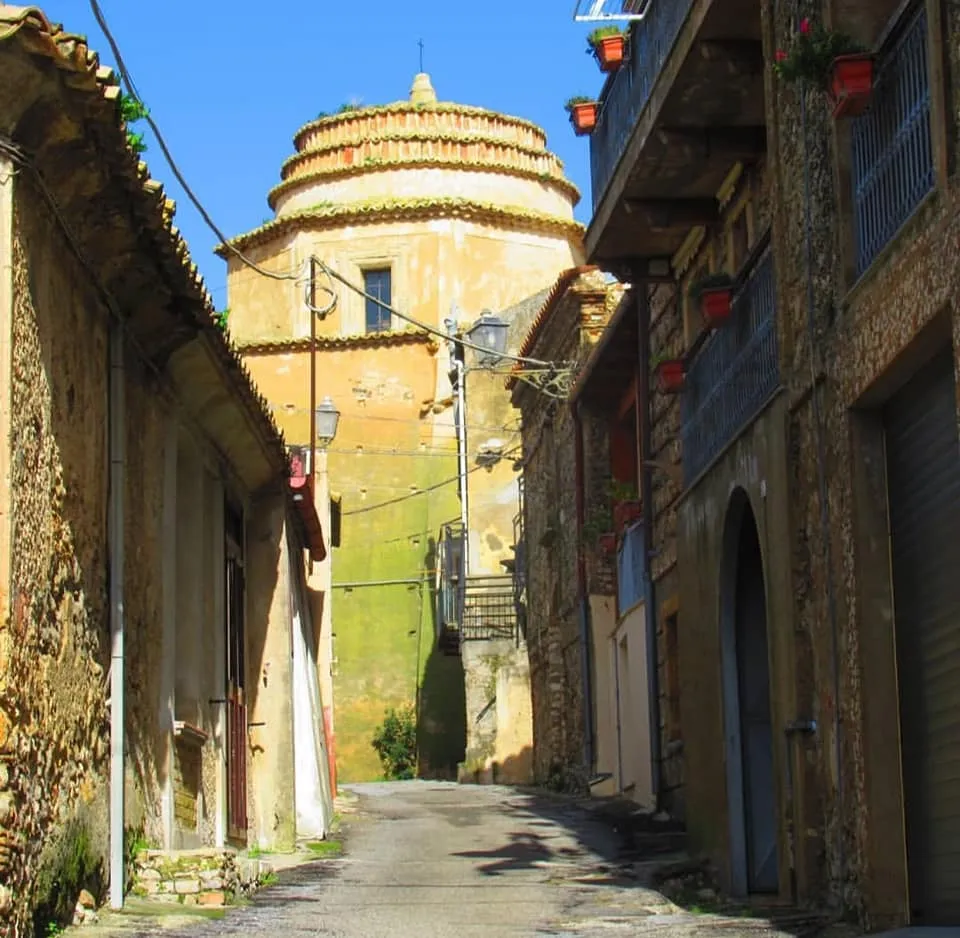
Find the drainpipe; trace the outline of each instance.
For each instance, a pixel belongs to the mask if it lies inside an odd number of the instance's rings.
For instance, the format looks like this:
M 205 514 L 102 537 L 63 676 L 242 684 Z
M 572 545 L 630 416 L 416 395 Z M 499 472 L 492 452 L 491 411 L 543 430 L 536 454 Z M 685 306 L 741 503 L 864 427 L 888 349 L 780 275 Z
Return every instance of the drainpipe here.
M 576 557 L 580 611 L 579 620 L 579 635 L 581 656 L 584 720 L 584 758 L 588 774 L 591 778 L 595 770 L 596 755 L 595 744 L 595 731 L 593 715 L 594 690 L 592 676 L 592 651 L 590 638 L 592 627 L 582 533 L 585 522 L 584 473 L 584 450 L 582 432 L 581 401 L 571 404 L 575 438 L 575 476 L 576 516 L 578 536 L 576 540 Z
M 125 874 L 124 841 L 124 669 L 124 500 L 125 478 L 125 397 L 124 336 L 122 324 L 113 324 L 110 333 L 108 426 L 109 444 L 109 589 L 111 640 L 110 755 L 110 902 L 112 909 L 122 909 L 124 900 Z
M 468 574 L 470 569 L 469 556 L 468 505 L 468 479 L 466 441 L 465 372 L 464 362 L 458 356 L 455 360 L 455 369 L 457 385 L 457 394 L 459 417 L 457 430 L 458 440 L 458 469 L 460 485 L 460 517 L 463 533 L 463 559 L 464 577 Z
M 638 400 L 641 458 L 640 482 L 643 511 L 644 551 L 643 576 L 644 581 L 647 649 L 647 670 L 649 705 L 649 724 L 652 768 L 651 781 L 657 809 L 660 809 L 660 770 L 661 758 L 659 686 L 657 660 L 657 633 L 656 600 L 652 572 L 654 521 L 651 454 L 652 442 L 650 399 L 650 318 L 648 284 L 643 279 L 633 283 L 636 302 L 638 325 L 639 387 Z

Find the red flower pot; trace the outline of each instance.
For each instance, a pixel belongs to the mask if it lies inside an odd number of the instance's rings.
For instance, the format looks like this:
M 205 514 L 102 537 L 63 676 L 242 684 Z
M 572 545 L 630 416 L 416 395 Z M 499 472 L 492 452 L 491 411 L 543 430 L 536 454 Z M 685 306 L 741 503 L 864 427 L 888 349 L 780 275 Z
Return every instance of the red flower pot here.
M 732 302 L 732 291 L 728 286 L 703 290 L 700 301 L 701 311 L 704 321 L 709 328 L 716 328 L 724 324 L 730 317 Z
M 603 556 L 611 556 L 616 552 L 617 538 L 615 533 L 609 532 L 600 535 L 598 539 L 598 546 Z
M 572 106 L 570 117 L 576 135 L 579 136 L 591 134 L 596 125 L 597 109 L 597 102 L 588 102 L 577 104 Z
M 618 532 L 622 532 L 623 530 L 641 517 L 641 509 L 640 502 L 635 500 L 627 500 L 629 501 L 617 502 L 614 506 L 613 512 L 614 518 L 614 526 Z
M 605 73 L 616 71 L 623 63 L 625 44 L 625 38 L 621 34 L 600 38 L 594 46 L 594 52 L 598 61 L 601 71 Z
M 677 359 L 663 361 L 658 364 L 655 372 L 660 390 L 666 394 L 674 394 L 682 391 L 685 383 L 685 368 L 682 360 Z
M 845 118 L 858 116 L 864 112 L 869 105 L 872 96 L 874 72 L 874 62 L 872 56 L 865 54 L 839 55 L 833 62 L 830 79 L 830 93 L 835 105 L 834 110 L 834 118 Z

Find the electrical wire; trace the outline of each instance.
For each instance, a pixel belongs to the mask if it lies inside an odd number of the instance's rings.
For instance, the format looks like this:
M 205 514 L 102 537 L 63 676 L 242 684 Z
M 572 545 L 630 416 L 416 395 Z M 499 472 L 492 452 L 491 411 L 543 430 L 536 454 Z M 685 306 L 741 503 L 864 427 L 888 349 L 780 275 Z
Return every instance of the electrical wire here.
M 222 245 L 247 267 L 265 277 L 275 280 L 307 283 L 306 305 L 314 315 L 323 318 L 336 306 L 337 296 L 331 281 L 336 280 L 365 299 L 376 303 L 383 309 L 421 330 L 447 341 L 454 340 L 447 332 L 423 322 L 384 303 L 316 257 L 311 255 L 304 267 L 318 267 L 330 281 L 330 286 L 319 285 L 311 275 L 304 281 L 302 270 L 283 273 L 264 269 L 247 257 L 231 243 L 207 211 L 181 172 L 159 128 L 146 107 L 100 6 L 98 0 L 89 0 L 91 10 L 113 53 L 121 79 L 131 97 L 141 105 L 146 122 L 153 132 L 170 169 L 203 220 L 219 239 Z M 534 371 L 550 374 L 569 371 L 570 363 L 551 363 L 503 352 L 498 354 L 499 359 L 531 367 Z M 311 302 L 311 296 L 317 287 L 331 296 L 327 307 L 317 308 Z M 455 341 L 464 347 L 489 356 L 491 350 L 458 336 Z M 514 368 L 509 374 L 518 374 L 520 369 Z
M 453 341 L 462 346 L 486 355 L 492 355 L 491 348 L 478 345 L 460 337 L 454 339 L 449 333 L 421 321 L 386 304 L 379 298 L 368 293 L 361 287 L 336 271 L 318 258 L 314 258 L 317 265 L 332 279 L 336 280 L 365 299 L 373 302 L 402 320 L 424 331 L 447 341 Z M 535 370 L 550 371 L 564 370 L 570 366 L 563 363 L 552 363 L 509 354 L 505 352 L 496 352 L 497 357 L 517 364 L 532 366 Z M 510 374 L 517 373 L 510 370 Z
M 415 497 L 430 493 L 439 489 L 460 481 L 461 477 L 459 474 L 412 493 L 369 506 L 342 512 L 342 517 L 367 513 L 382 508 L 403 502 Z M 520 451 L 521 447 L 517 446 L 502 453 L 500 459 L 505 459 Z M 490 467 L 486 465 L 476 465 L 464 474 L 468 475 Z
M 396 423 L 424 425 L 426 418 L 413 418 L 391 417 L 383 415 L 351 413 L 341 419 L 352 421 L 357 420 L 380 421 Z M 466 424 L 466 429 L 470 430 L 516 434 L 521 432 L 520 419 L 519 417 L 510 425 L 505 424 L 501 425 Z M 298 407 L 268 403 L 268 409 L 279 414 L 311 414 L 310 408 Z M 453 427 L 445 427 L 440 425 L 439 430 Z
M 0 151 L 11 159 L 14 165 L 28 170 L 75 258 L 86 275 L 113 321 L 122 328 L 126 321 L 112 295 L 106 288 L 80 246 L 56 198 L 30 156 L 10 140 L 0 135 Z M 233 481 L 240 484 L 239 478 L 225 454 L 215 446 L 205 431 L 191 415 L 185 404 L 162 370 L 130 331 L 124 328 L 125 338 L 142 362 L 155 377 L 171 400 L 177 405 L 180 415 L 194 439 L 213 446 Z
M 146 107 L 100 6 L 97 0 L 89 0 L 92 12 L 110 47 L 123 83 L 126 87 L 128 95 L 142 106 L 145 120 L 153 132 L 161 150 L 173 174 L 204 221 L 220 240 L 222 244 L 244 264 L 263 276 L 271 279 L 285 281 L 302 281 L 302 272 L 296 271 L 283 273 L 268 270 L 258 265 L 233 246 L 208 213 L 184 177 L 172 155 L 159 128 Z

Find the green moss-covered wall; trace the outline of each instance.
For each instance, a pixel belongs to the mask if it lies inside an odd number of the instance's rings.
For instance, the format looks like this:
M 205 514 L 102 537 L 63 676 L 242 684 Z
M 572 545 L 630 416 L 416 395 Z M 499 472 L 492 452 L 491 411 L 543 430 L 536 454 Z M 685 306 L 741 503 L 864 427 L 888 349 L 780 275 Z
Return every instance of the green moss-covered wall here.
M 463 675 L 460 658 L 435 651 L 434 579 L 436 540 L 440 525 L 459 516 L 456 482 L 425 491 L 456 476 L 456 455 L 429 448 L 413 456 L 330 454 L 330 475 L 341 492 L 343 509 L 342 546 L 334 552 L 334 584 L 416 579 L 420 582 L 334 588 L 332 602 L 335 639 L 335 692 L 338 778 L 345 782 L 383 778 L 382 770 L 371 740 L 387 709 L 407 704 L 417 706 L 420 774 L 455 778 L 456 765 L 463 757 L 465 742 Z M 372 507 L 400 497 L 396 504 Z M 411 495 L 412 485 L 425 494 Z

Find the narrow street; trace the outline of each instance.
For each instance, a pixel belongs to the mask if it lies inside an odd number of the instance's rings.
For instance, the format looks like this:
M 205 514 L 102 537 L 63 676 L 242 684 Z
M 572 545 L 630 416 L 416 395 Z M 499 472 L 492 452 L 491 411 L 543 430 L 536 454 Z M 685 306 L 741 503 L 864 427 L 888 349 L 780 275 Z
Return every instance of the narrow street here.
M 763 919 L 723 917 L 680 908 L 642 884 L 657 861 L 626 857 L 611 823 L 597 820 L 579 806 L 557 799 L 537 797 L 501 787 L 474 787 L 427 781 L 349 786 L 356 798 L 355 809 L 344 817 L 345 856 L 283 871 L 278 885 L 262 890 L 250 906 L 229 910 L 222 920 L 170 927 L 124 928 L 124 934 L 218 938 L 225 935 L 276 936 L 295 934 L 353 938 L 461 938 L 513 936 L 600 936 L 656 933 L 657 938 L 752 935 L 761 938 L 812 934 L 809 917 L 786 920 L 790 931 L 779 931 Z

